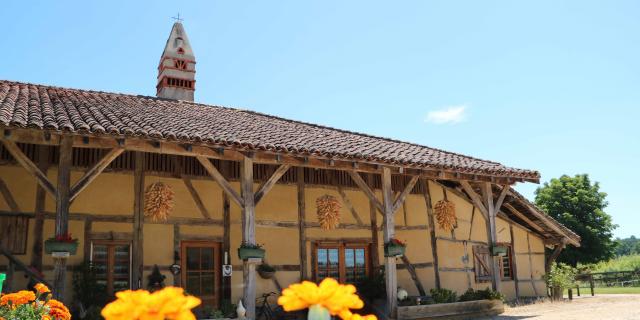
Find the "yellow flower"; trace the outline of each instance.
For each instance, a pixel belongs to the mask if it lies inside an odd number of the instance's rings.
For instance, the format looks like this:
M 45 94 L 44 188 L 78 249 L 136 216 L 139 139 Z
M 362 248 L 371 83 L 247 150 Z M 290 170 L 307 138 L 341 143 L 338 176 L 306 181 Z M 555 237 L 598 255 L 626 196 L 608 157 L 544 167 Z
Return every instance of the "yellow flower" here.
M 40 294 L 49 293 L 50 291 L 50 290 L 45 284 L 39 283 L 34 286 L 34 287 L 39 295 Z
M 346 320 L 377 320 L 377 317 L 374 315 L 369 315 L 363 316 L 358 314 L 354 314 L 349 310 L 343 310 L 339 315 L 341 319 Z
M 335 279 L 327 278 L 318 285 L 312 282 L 304 281 L 299 284 L 294 284 L 283 290 L 282 294 L 278 300 L 278 304 L 282 306 L 285 311 L 295 311 L 317 306 L 325 307 L 332 316 L 338 315 L 345 320 L 350 319 L 353 315 L 348 309 L 360 309 L 365 305 L 360 298 L 355 294 L 356 288 L 352 285 L 341 285 Z M 375 319 L 373 315 L 372 318 L 359 318 L 368 320 Z
M 184 291 L 182 288 L 168 287 L 164 289 L 153 293 L 143 290 L 139 290 L 135 291 L 129 290 L 116 293 L 117 300 L 107 305 L 102 311 L 102 316 L 107 320 L 196 320 L 191 310 L 202 302 L 198 298 L 184 295 Z

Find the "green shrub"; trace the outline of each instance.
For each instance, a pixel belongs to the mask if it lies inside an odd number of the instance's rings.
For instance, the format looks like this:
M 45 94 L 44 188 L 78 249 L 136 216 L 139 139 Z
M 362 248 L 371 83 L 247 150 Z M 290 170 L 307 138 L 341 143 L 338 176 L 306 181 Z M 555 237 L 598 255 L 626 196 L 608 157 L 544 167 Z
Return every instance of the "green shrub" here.
M 575 285 L 576 279 L 577 269 L 566 264 L 562 263 L 554 263 L 551 267 L 550 271 L 545 275 L 545 279 L 550 288 L 567 288 L 571 287 Z
M 503 294 L 497 291 L 487 288 L 483 290 L 476 290 L 469 288 L 464 294 L 460 296 L 459 301 L 462 302 L 466 301 L 487 300 L 499 300 L 504 301 L 505 298 Z
M 435 288 L 430 290 L 431 298 L 432 298 L 434 303 L 438 304 L 439 303 L 452 303 L 457 301 L 457 295 L 454 291 L 447 289 L 442 288 L 438 289 Z

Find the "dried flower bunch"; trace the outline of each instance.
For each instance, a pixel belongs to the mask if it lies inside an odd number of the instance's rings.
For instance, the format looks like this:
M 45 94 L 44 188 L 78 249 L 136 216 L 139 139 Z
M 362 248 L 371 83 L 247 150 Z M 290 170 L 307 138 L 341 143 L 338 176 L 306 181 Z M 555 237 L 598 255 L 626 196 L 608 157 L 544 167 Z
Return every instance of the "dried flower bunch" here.
M 325 230 L 329 230 L 334 229 L 339 225 L 340 221 L 340 213 L 341 205 L 339 201 L 333 196 L 329 195 L 324 195 L 316 199 L 317 215 L 321 228 Z
M 154 222 L 166 222 L 174 206 L 174 192 L 169 186 L 161 182 L 157 182 L 148 186 L 145 192 L 145 196 L 144 213 L 146 217 L 151 217 Z
M 457 220 L 455 210 L 455 204 L 452 202 L 445 199 L 437 202 L 434 208 L 437 221 L 439 226 L 446 231 L 452 231 L 457 224 Z

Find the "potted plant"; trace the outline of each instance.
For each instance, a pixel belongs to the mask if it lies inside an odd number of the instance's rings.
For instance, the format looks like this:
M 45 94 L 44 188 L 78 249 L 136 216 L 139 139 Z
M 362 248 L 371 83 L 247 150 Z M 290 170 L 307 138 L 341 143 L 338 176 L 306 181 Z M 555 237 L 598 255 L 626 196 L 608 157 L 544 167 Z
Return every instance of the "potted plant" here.
M 45 253 L 50 254 L 54 252 L 67 252 L 72 255 L 76 255 L 78 244 L 78 239 L 73 239 L 70 233 L 68 233 L 61 235 L 57 236 L 47 239 L 44 244 Z
M 406 244 L 398 239 L 392 238 L 389 242 L 385 243 L 384 249 L 384 253 L 385 257 L 396 257 L 404 255 L 406 248 Z
M 557 301 L 562 300 L 564 289 L 570 288 L 575 286 L 576 277 L 577 269 L 563 263 L 554 263 L 551 267 L 550 271 L 544 277 L 552 291 L 551 298 L 553 301 Z
M 276 271 L 274 267 L 268 264 L 264 263 L 262 263 L 256 269 L 262 279 L 270 279 L 275 275 Z
M 252 258 L 257 258 L 261 259 L 264 258 L 265 254 L 265 250 L 263 249 L 261 245 L 258 244 L 246 243 L 244 241 L 238 249 L 238 255 L 241 260 L 246 260 Z

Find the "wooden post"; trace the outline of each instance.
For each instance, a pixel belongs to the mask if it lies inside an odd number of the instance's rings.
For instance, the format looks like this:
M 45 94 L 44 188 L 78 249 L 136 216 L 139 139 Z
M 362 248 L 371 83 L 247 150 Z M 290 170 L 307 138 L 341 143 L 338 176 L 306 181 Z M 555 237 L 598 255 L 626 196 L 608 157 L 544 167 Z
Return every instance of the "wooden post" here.
M 240 163 L 241 196 L 243 205 L 242 210 L 242 238 L 244 243 L 251 244 L 256 244 L 255 227 L 255 211 L 253 185 L 254 181 L 253 176 L 253 160 L 245 156 Z M 256 293 L 256 264 L 260 262 L 245 260 L 243 263 L 243 281 L 244 285 L 243 296 L 243 300 L 246 310 L 246 315 L 248 319 L 255 319 Z
M 43 233 L 45 204 L 46 192 L 39 183 L 36 185 L 35 206 L 34 210 L 35 214 L 34 235 L 33 255 L 32 253 L 31 265 L 40 272 L 42 271 L 43 251 L 43 245 L 44 237 Z M 47 172 L 48 162 L 48 147 L 43 145 L 38 145 L 38 167 L 46 176 Z
M 221 191 L 223 200 L 222 204 L 223 208 L 223 252 L 227 254 L 229 259 L 228 263 L 231 264 L 231 228 L 230 205 L 230 201 L 228 196 L 226 192 L 223 190 Z M 223 277 L 222 286 L 223 284 L 223 299 L 231 301 L 231 277 Z M 223 176 L 228 179 L 229 175 L 229 171 L 230 162 L 221 162 L 221 168 Z
M 144 211 L 144 178 L 145 154 L 141 152 L 135 152 L 134 183 L 134 210 L 133 225 L 132 262 L 132 288 L 138 289 L 143 287 L 142 281 L 143 273 L 143 241 L 144 237 L 143 233 Z
M 176 255 L 180 256 L 181 248 L 181 242 L 180 225 L 176 223 L 176 224 L 173 225 L 173 252 L 174 258 L 176 258 Z M 173 275 L 173 280 L 174 286 L 179 287 L 182 285 L 181 280 L 182 280 L 180 275 Z M 223 279 L 223 287 L 224 285 L 224 277 Z M 178 263 L 178 260 L 174 262 Z
M 377 211 L 376 206 L 374 202 L 370 200 L 369 202 L 370 212 L 370 227 L 371 231 L 372 247 L 370 251 L 372 266 L 375 274 L 379 271 L 380 264 L 379 255 L 379 239 L 377 221 Z M 371 189 L 374 189 L 374 176 L 370 172 L 367 176 L 367 183 Z
M 384 230 L 383 234 L 385 243 L 389 243 L 395 235 L 395 224 L 393 211 L 394 201 L 391 179 L 391 170 L 387 167 L 383 167 L 382 172 L 382 185 L 384 216 Z M 397 281 L 396 262 L 395 257 L 385 257 L 385 278 L 387 297 L 387 308 L 390 316 L 395 318 L 397 302 Z
M 435 287 L 439 289 L 441 287 L 439 271 L 438 255 L 437 250 L 437 242 L 435 221 L 434 216 L 433 209 L 428 180 L 423 180 L 424 187 L 425 193 L 424 192 L 425 204 L 427 209 L 427 213 L 429 221 L 429 229 L 431 245 L 435 282 Z
M 497 240 L 496 219 L 497 211 L 494 205 L 493 195 L 491 183 L 483 183 L 483 194 L 485 199 L 485 205 L 487 209 L 488 215 L 488 223 L 487 228 L 490 251 L 491 256 L 490 263 L 490 267 L 492 270 L 492 286 L 493 290 L 500 291 L 501 282 L 499 262 L 495 261 L 499 258 L 493 255 L 493 246 L 497 245 Z
M 509 225 L 510 231 L 511 243 L 511 247 L 512 253 L 511 251 L 512 259 L 512 270 L 514 282 L 516 298 L 516 300 L 518 300 L 520 296 L 519 285 L 517 263 L 517 256 L 515 248 L 515 241 L 513 229 L 513 225 L 511 222 Z
M 299 244 L 300 275 L 301 280 L 308 280 L 309 278 L 307 270 L 308 266 L 307 260 L 306 231 L 305 220 L 306 222 L 306 211 L 305 194 L 304 167 L 296 167 L 297 183 L 297 196 L 298 218 Z
M 590 286 L 591 296 L 594 296 L 595 295 L 594 290 L 594 286 L 595 288 L 594 283 L 593 276 L 591 273 L 589 276 L 589 282 Z
M 65 236 L 68 232 L 69 209 L 70 203 L 70 172 L 72 164 L 72 160 L 73 152 L 72 148 L 73 140 L 71 136 L 63 136 L 60 142 L 58 168 L 57 188 L 56 197 L 56 208 L 55 231 L 56 236 Z M 56 258 L 54 261 L 54 288 L 53 292 L 56 299 L 63 300 L 64 296 L 66 277 L 66 268 L 67 258 Z

